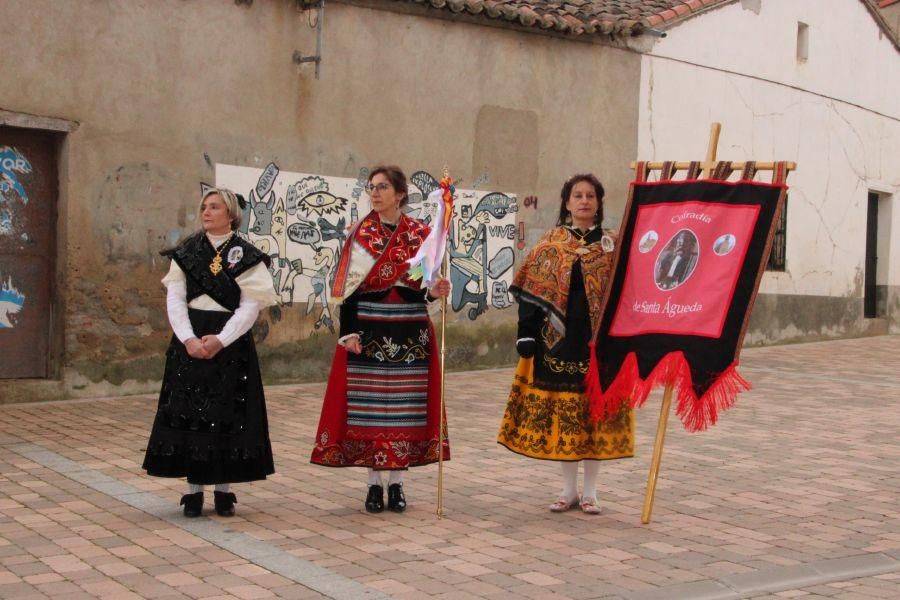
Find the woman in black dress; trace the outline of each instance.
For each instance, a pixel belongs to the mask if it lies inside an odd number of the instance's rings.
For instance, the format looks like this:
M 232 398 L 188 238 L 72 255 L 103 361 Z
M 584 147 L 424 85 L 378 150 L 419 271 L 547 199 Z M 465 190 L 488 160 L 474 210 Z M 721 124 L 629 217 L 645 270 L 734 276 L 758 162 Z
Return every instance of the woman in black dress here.
M 174 334 L 169 346 L 159 403 L 143 465 L 149 475 L 164 477 L 186 477 L 190 488 L 181 500 L 185 516 L 196 517 L 202 513 L 204 484 L 215 484 L 214 502 L 217 515 L 233 516 L 236 499 L 228 484 L 263 479 L 274 472 L 264 396 L 256 350 L 250 330 L 260 309 L 276 303 L 272 278 L 267 268 L 271 259 L 235 233 L 241 222 L 241 200 L 228 189 L 209 189 L 201 198 L 199 214 L 203 229 L 187 238 L 175 248 L 161 253 L 171 259 L 170 271 L 162 281 L 167 288 L 167 312 Z

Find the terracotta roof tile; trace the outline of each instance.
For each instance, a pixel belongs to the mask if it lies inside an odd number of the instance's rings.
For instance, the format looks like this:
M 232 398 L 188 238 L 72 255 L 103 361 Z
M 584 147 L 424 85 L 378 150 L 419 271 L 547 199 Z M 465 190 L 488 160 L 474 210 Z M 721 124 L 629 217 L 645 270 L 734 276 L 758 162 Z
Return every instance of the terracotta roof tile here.
M 735 0 L 395 0 L 401 2 L 421 5 L 436 9 L 505 21 L 524 28 L 552 29 L 569 36 L 598 35 L 614 35 L 627 36 L 640 34 L 646 28 L 665 25 L 716 5 L 725 4 Z

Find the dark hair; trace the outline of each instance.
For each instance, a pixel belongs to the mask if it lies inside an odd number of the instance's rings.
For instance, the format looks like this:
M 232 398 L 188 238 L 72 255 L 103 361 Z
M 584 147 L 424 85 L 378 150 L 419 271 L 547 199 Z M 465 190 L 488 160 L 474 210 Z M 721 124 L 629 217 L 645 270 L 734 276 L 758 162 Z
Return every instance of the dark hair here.
M 570 213 L 566 207 L 567 202 L 575 185 L 581 182 L 589 182 L 594 188 L 598 203 L 598 210 L 594 220 L 594 225 L 601 225 L 603 218 L 603 200 L 605 191 L 600 181 L 592 174 L 576 174 L 569 178 L 564 184 L 561 191 L 561 202 L 557 226 L 565 225 Z
M 375 175 L 382 174 L 388 179 L 395 191 L 403 194 L 403 198 L 400 203 L 400 207 L 405 206 L 408 201 L 408 188 L 407 179 L 404 173 L 400 167 L 393 165 L 380 165 L 373 168 L 370 173 L 367 181 L 371 183 Z

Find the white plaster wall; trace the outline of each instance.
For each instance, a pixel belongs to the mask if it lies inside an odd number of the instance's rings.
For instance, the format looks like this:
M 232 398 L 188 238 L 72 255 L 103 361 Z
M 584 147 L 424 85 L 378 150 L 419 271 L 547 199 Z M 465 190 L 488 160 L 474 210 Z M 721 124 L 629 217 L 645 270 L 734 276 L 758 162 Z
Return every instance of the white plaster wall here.
M 865 247 L 867 193 L 869 189 L 893 195 L 888 204 L 900 201 L 900 56 L 859 0 L 762 0 L 757 13 L 736 2 L 676 25 L 643 56 L 640 94 L 639 157 L 652 160 L 694 160 L 705 157 L 710 122 L 719 121 L 723 126 L 717 157 L 724 160 L 794 160 L 799 167 L 789 178 L 787 272 L 765 274 L 760 291 L 764 293 L 861 297 Z M 880 244 L 893 256 L 900 256 L 900 210 L 885 210 L 881 217 L 891 222 L 879 229 L 891 236 Z M 900 262 L 881 255 L 879 284 L 900 285 Z M 797 21 L 809 24 L 809 59 L 805 62 L 796 61 Z

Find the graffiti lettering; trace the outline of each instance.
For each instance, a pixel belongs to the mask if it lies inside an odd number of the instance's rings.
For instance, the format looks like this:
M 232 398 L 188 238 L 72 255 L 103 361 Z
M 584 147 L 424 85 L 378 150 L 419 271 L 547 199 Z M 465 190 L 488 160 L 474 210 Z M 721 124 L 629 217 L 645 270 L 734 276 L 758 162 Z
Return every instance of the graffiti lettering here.
M 491 303 L 494 308 L 503 309 L 512 305 L 508 292 L 508 287 L 506 281 L 494 281 L 492 287 L 492 292 Z
M 316 193 L 329 191 L 329 186 L 324 178 L 317 176 L 310 176 L 302 179 L 295 183 L 294 186 L 298 197 L 304 198 Z
M 0 200 L 7 201 L 11 201 L 7 194 L 14 192 L 24 204 L 28 204 L 28 199 L 27 194 L 19 179 L 17 174 L 32 174 L 32 166 L 25 156 L 18 150 L 9 146 L 5 146 L 0 149 Z
M 294 223 L 288 226 L 287 233 L 289 239 L 301 244 L 313 246 L 323 238 L 319 232 L 312 223 L 303 221 L 302 222 Z
M 502 226 L 490 226 L 489 231 L 491 236 L 513 240 L 516 236 L 517 227 L 513 224 Z
M 279 168 L 274 162 L 270 162 L 266 167 L 258 180 L 255 190 L 258 197 L 264 197 L 271 191 L 275 180 L 279 172 Z
M 430 174 L 424 171 L 417 171 L 410 176 L 410 184 L 416 188 L 421 193 L 422 197 L 427 197 L 431 192 L 440 187 L 439 182 Z

